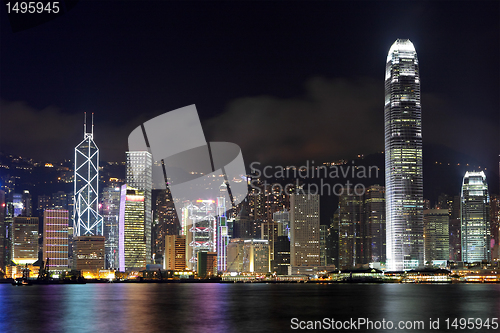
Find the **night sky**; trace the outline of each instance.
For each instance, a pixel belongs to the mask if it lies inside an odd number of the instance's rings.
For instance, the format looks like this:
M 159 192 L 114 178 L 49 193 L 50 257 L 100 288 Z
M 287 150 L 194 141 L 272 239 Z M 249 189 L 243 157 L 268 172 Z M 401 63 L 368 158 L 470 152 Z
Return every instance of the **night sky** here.
M 143 122 L 162 113 L 196 103 L 208 141 L 229 141 L 240 145 L 246 162 L 257 161 L 274 164 L 299 163 L 307 159 L 319 162 L 382 151 L 385 61 L 389 48 L 397 38 L 409 38 L 415 45 L 420 63 L 424 145 L 439 147 L 498 173 L 500 89 L 500 1 L 386 2 L 167 2 L 133 1 L 81 2 L 58 18 L 33 28 L 13 33 L 3 3 L 1 8 L 0 71 L 0 150 L 37 159 L 72 159 L 74 146 L 83 139 L 83 112 L 95 112 L 95 140 L 101 150 L 101 159 L 105 161 L 124 161 L 128 134 Z

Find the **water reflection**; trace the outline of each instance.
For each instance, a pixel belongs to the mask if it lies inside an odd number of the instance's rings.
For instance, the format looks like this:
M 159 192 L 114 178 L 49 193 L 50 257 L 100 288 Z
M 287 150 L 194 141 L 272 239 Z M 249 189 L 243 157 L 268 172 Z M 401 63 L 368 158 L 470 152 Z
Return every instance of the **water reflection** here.
M 327 317 L 342 320 L 363 317 L 372 320 L 423 320 L 428 323 L 429 318 L 457 318 L 461 317 L 500 318 L 500 285 L 470 284 L 446 285 L 363 284 L 215 284 L 108 284 L 25 286 L 0 285 L 0 332 L 7 332 L 187 332 L 283 332 L 290 331 L 291 318 L 295 317 L 301 320 L 322 320 Z

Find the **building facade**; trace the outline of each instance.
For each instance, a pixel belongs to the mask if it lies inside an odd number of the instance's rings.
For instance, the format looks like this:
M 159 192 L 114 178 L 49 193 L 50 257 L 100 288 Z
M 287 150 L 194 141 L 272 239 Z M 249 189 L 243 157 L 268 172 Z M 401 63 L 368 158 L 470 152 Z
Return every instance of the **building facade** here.
M 385 176 L 386 198 L 386 246 L 387 270 L 404 270 L 418 267 L 424 265 L 423 222 L 423 182 L 422 159 L 422 135 L 419 64 L 414 46 L 408 39 L 398 39 L 390 48 L 386 61 L 384 118 L 385 124 Z
M 119 271 L 137 271 L 145 269 L 147 264 L 149 264 L 150 247 L 148 253 L 148 245 L 150 246 L 150 241 L 148 242 L 146 233 L 147 225 L 145 218 L 145 192 L 127 185 L 121 187 L 120 211 L 119 218 Z
M 163 257 L 164 261 L 163 267 L 167 270 L 186 270 L 186 245 L 185 236 L 171 235 L 165 235 L 165 252 Z
M 320 220 L 319 216 L 320 212 L 320 206 L 319 195 L 315 194 L 290 194 L 290 246 L 291 266 L 320 266 L 320 229 Z
M 79 237 L 73 237 L 73 244 L 74 247 L 73 252 L 73 269 L 80 270 L 85 277 L 89 273 L 93 276 L 99 276 L 99 271 L 105 269 L 105 251 L 104 246 L 105 240 L 104 236 L 81 236 Z
M 19 217 L 14 217 L 12 225 L 11 254 L 12 261 L 17 265 L 34 264 L 38 259 L 38 254 L 39 246 L 38 241 L 39 221 L 38 217 L 25 217 L 17 216 Z
M 143 228 L 141 237 L 145 240 L 145 256 L 146 264 L 150 264 L 152 260 L 152 248 L 151 243 L 152 237 L 152 233 L 151 233 L 153 220 L 152 213 L 152 188 L 153 180 L 152 175 L 153 161 L 152 154 L 147 151 L 130 151 L 126 153 L 127 157 L 126 172 L 126 182 L 129 187 L 141 191 L 144 197 L 143 204 Z
M 45 263 L 45 267 L 49 270 L 60 271 L 68 269 L 68 260 L 69 256 L 68 249 L 68 234 L 69 214 L 68 210 L 56 209 L 48 209 L 44 211 L 43 220 L 43 250 L 42 259 Z
M 368 257 L 369 262 L 377 262 L 386 263 L 386 221 L 385 190 L 384 186 L 374 185 L 367 187 L 364 196 L 364 206 L 365 222 L 367 225 L 368 238 L 367 240 L 368 252 L 369 250 Z
M 462 250 L 462 261 L 471 263 L 491 260 L 490 236 L 489 199 L 488 187 L 485 174 L 482 170 L 481 172 L 466 172 L 463 179 L 461 197 L 461 228 Z
M 119 217 L 121 193 L 120 184 L 116 183 L 103 189 L 102 197 L 101 215 L 103 219 L 105 242 L 105 250 L 106 264 L 105 262 L 106 269 L 117 269 L 119 266 Z
M 367 226 L 364 222 L 363 197 L 352 194 L 344 194 L 339 197 L 339 269 L 346 269 L 369 263 L 369 257 L 367 239 Z
M 424 235 L 425 263 L 431 263 L 434 261 L 447 261 L 449 258 L 449 214 L 448 209 L 431 209 L 427 210 L 424 210 Z

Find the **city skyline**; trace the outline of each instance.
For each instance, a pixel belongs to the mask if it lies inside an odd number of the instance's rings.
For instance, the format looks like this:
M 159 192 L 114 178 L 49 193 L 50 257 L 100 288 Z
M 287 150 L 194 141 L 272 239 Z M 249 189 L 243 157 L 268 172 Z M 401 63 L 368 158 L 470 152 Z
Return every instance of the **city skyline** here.
M 424 204 L 422 151 L 423 151 L 420 78 L 420 69 L 414 45 L 409 39 L 397 39 L 390 48 L 386 63 L 385 88 L 385 185 L 387 221 L 386 226 L 386 244 L 378 244 L 386 249 L 387 268 L 391 271 L 401 271 L 424 266 L 424 227 L 423 214 Z M 151 253 L 152 249 L 151 242 L 153 237 L 163 238 L 162 230 L 158 235 L 152 235 L 153 220 L 152 211 L 152 156 L 149 152 L 126 151 L 126 187 L 122 187 L 121 206 L 119 222 L 119 265 L 121 270 L 144 268 L 155 260 Z M 74 189 L 75 236 L 92 235 L 103 235 L 103 223 L 97 207 L 99 200 L 99 150 L 94 141 L 94 126 L 92 113 L 91 131 L 87 132 L 86 119 L 84 125 L 84 140 L 75 148 Z M 183 207 L 189 209 L 190 219 L 195 218 L 200 225 L 187 230 L 187 225 L 182 225 L 186 238 L 186 265 L 194 270 L 200 255 L 200 246 L 209 253 L 217 248 L 217 252 L 224 253 L 229 239 L 221 240 L 218 233 L 223 229 L 227 230 L 225 222 L 212 219 L 211 208 L 195 207 L 192 202 L 186 202 Z M 302 213 L 296 203 L 298 197 L 290 196 L 291 237 L 296 239 L 290 244 L 292 272 L 294 266 L 300 266 L 302 258 L 307 266 L 320 263 L 319 235 L 323 233 L 323 242 L 326 242 L 327 228 L 319 229 L 320 221 L 319 198 L 315 199 L 318 207 L 314 209 L 315 221 L 305 221 L 305 226 L 297 227 L 297 217 Z M 362 212 L 356 217 L 350 217 L 344 221 L 340 218 L 340 238 L 344 233 L 353 238 L 347 242 L 343 249 L 347 256 L 338 259 L 347 267 L 365 265 L 371 256 L 368 240 L 369 235 Z M 29 211 L 31 196 L 28 190 L 24 190 L 24 195 L 13 193 L 14 216 L 22 211 L 24 215 L 31 215 Z M 269 258 L 273 261 L 275 234 L 271 238 L 269 205 L 268 198 L 263 201 L 267 215 L 263 220 L 268 230 L 262 229 L 262 238 L 269 240 Z M 312 141 L 304 140 L 293 145 L 298 156 L 302 156 L 301 151 L 303 143 L 308 144 L 307 153 L 317 153 L 322 143 L 316 139 Z M 271 134 L 266 140 L 269 146 L 262 150 L 262 158 L 266 156 L 268 150 L 283 139 Z M 107 247 L 97 237 L 94 243 L 81 243 L 80 252 L 94 248 Z M 273 150 L 276 154 L 274 161 L 287 161 L 286 145 Z M 295 247 L 309 247 L 311 242 L 317 243 L 314 247 L 314 254 L 296 251 Z M 231 123 L 236 126 L 227 126 L 224 132 L 231 133 L 240 124 L 234 116 Z M 274 121 L 272 114 L 269 119 L 259 118 L 259 125 L 266 126 Z M 259 220 L 254 219 L 255 229 L 248 233 L 256 236 L 260 227 Z M 309 129 L 306 136 L 319 125 L 314 123 L 303 122 Z M 137 207 L 127 211 L 125 201 L 133 201 Z M 198 202 L 214 204 L 214 199 L 203 197 Z M 219 267 L 226 267 L 225 254 L 219 260 Z M 361 132 L 358 137 L 366 141 L 370 133 Z M 349 224 L 353 230 L 342 231 L 342 224 Z M 311 228 L 310 236 L 300 236 L 307 228 Z M 254 140 L 253 130 L 247 133 L 249 141 Z M 192 212 L 199 209 L 207 211 L 198 216 Z M 224 114 L 216 114 L 217 118 L 223 122 Z M 364 204 L 360 201 L 357 209 L 364 210 Z M 260 108 L 248 108 L 249 114 Z M 282 123 L 287 124 L 288 117 L 284 117 Z M 462 234 L 463 243 L 469 239 Z M 183 223 L 186 216 L 178 217 Z M 82 257 L 94 255 L 86 252 Z M 466 231 L 463 217 L 462 229 Z M 82 225 L 86 231 L 80 233 Z M 141 126 L 134 131 L 141 132 Z M 356 147 L 355 140 L 349 140 Z M 462 257 L 466 253 L 462 247 Z M 241 120 L 248 119 L 242 115 Z
M 468 330 L 495 331 L 500 327 L 500 29 L 500 4 L 499 0 L 470 1 L 306 1 L 148 1 L 66 1 L 1 2 L 0 18 L 0 332 L 165 332 L 287 332 L 291 330 L 430 331 Z

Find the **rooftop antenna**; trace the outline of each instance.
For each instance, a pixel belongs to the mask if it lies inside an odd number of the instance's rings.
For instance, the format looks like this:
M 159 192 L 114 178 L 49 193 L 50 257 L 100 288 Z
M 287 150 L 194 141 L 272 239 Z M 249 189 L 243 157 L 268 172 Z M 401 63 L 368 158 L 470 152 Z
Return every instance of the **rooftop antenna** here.
M 91 132 L 93 138 L 93 132 L 94 126 L 93 121 L 94 113 L 92 113 L 91 121 L 92 123 L 91 128 Z
M 88 133 L 86 131 L 86 112 L 84 112 L 84 134 Z

